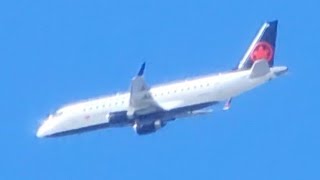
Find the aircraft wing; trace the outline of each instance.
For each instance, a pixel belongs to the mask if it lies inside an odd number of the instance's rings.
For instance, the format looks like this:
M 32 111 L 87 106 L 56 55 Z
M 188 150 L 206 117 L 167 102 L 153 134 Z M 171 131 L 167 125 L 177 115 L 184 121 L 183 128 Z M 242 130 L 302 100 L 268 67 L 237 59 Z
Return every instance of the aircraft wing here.
M 159 106 L 164 110 L 168 111 L 174 109 L 178 107 L 180 107 L 180 105 L 184 102 L 180 101 L 171 101 L 163 103 L 158 103 Z
M 154 112 L 160 110 L 162 110 L 154 100 L 152 97 L 150 91 L 149 93 L 149 88 L 145 82 L 144 78 L 143 76 L 145 67 L 145 63 L 143 63 L 137 75 L 132 79 L 131 84 L 130 92 L 129 109 L 127 114 L 130 118 L 134 115 L 143 115 Z

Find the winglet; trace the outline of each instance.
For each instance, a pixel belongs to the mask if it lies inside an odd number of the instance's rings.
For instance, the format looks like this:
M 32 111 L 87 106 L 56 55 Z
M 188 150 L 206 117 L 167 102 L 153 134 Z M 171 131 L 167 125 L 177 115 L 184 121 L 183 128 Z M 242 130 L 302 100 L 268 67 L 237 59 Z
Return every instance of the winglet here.
M 231 106 L 232 98 L 231 98 L 227 100 L 223 108 L 224 111 L 229 110 Z
M 142 76 L 144 73 L 146 62 L 144 62 L 141 66 L 141 67 L 138 73 L 138 76 Z

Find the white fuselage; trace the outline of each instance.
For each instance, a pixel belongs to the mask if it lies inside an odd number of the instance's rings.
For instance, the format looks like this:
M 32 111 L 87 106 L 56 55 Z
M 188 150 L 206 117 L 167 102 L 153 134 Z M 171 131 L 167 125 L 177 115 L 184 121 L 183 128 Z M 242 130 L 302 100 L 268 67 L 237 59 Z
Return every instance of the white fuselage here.
M 272 67 L 267 75 L 255 78 L 248 78 L 252 70 L 237 71 L 201 77 L 157 86 L 150 88 L 150 93 L 154 101 L 158 103 L 160 106 L 167 107 L 181 108 L 205 103 L 225 101 L 229 98 L 234 97 L 257 86 L 262 84 L 275 77 L 279 70 L 283 71 L 285 67 Z M 55 114 L 49 116 L 42 124 L 37 133 L 37 137 L 44 137 L 80 129 L 93 127 L 101 125 L 105 125 L 109 127 L 118 126 L 123 126 L 123 124 L 118 123 L 108 124 L 109 120 L 108 115 L 114 112 L 127 111 L 129 107 L 130 92 L 93 99 L 68 105 L 67 105 L 58 110 Z M 127 123 L 126 125 L 131 125 L 133 124 Z M 177 115 L 177 117 L 182 114 Z

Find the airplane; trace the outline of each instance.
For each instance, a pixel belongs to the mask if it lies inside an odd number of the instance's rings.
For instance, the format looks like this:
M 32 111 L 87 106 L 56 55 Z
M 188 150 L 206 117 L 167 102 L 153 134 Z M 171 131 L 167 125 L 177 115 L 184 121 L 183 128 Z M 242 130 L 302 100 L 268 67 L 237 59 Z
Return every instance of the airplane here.
M 274 60 L 278 21 L 276 20 L 264 23 L 253 40 L 251 44 L 241 60 L 236 67 L 231 70 L 222 73 L 214 74 L 153 86 L 149 86 L 144 79 L 145 63 L 143 63 L 136 76 L 131 80 L 131 86 L 128 92 L 87 100 L 66 105 L 47 117 L 37 131 L 36 135 L 38 138 L 51 137 L 58 137 L 66 135 L 75 134 L 97 129 L 119 127 L 132 127 L 138 135 L 146 135 L 157 131 L 176 119 L 211 113 L 213 106 L 225 102 L 223 110 L 230 109 L 232 99 L 241 94 L 250 90 L 286 73 L 289 67 L 283 66 L 274 66 Z

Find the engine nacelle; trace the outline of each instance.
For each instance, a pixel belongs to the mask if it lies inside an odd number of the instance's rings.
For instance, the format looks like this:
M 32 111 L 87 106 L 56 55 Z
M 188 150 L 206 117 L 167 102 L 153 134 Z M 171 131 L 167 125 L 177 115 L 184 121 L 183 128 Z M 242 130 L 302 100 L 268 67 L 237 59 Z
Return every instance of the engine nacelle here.
M 163 121 L 161 120 L 157 120 L 152 123 L 147 124 L 143 124 L 135 123 L 133 126 L 133 128 L 137 134 L 142 135 L 150 134 L 151 133 L 155 132 L 166 125 L 167 124 Z

